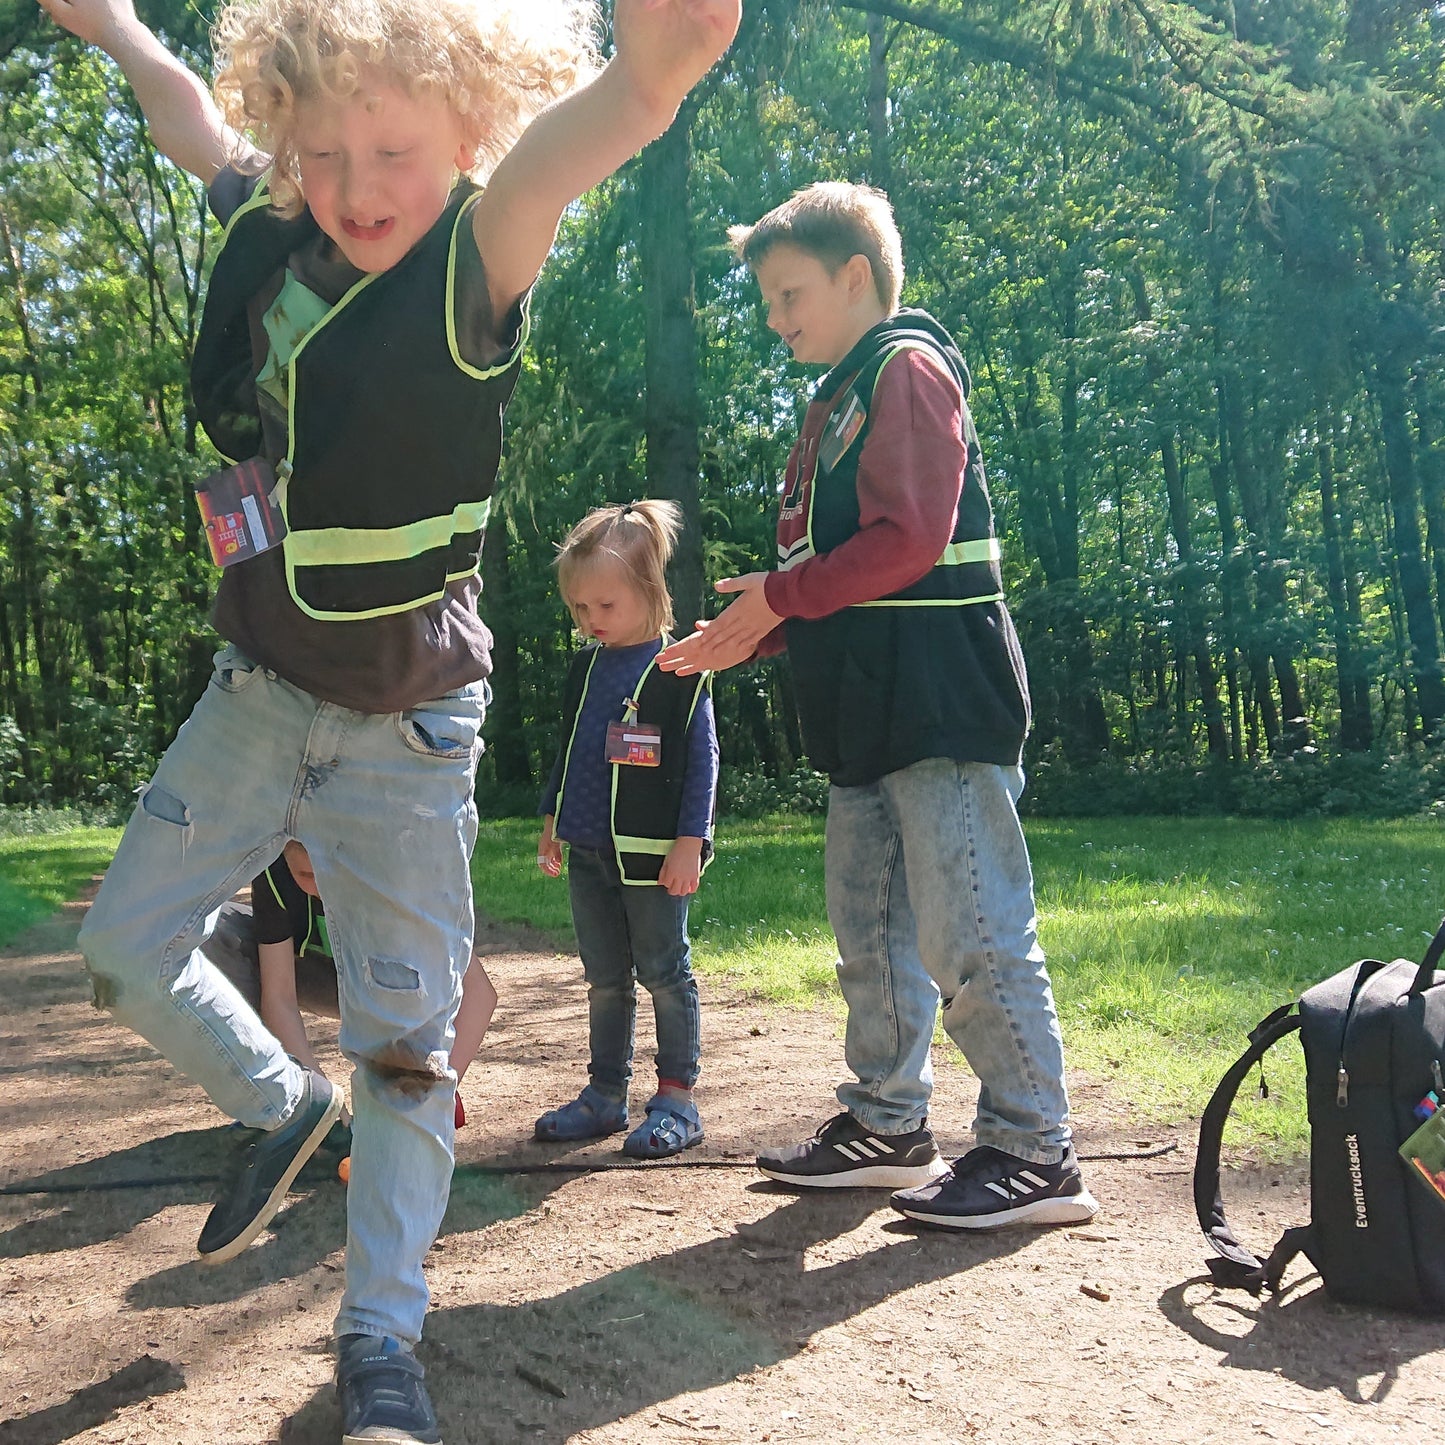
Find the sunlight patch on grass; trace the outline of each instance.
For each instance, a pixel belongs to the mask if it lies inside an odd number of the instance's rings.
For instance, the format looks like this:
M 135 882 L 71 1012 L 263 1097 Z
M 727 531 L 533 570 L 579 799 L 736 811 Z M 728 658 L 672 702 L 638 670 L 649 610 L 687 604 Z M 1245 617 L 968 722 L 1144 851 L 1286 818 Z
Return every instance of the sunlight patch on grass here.
M 8 944 L 31 925 L 51 915 L 66 902 L 79 896 L 95 874 L 105 871 L 120 836 L 120 829 L 75 828 L 59 833 L 0 836 L 0 945 Z

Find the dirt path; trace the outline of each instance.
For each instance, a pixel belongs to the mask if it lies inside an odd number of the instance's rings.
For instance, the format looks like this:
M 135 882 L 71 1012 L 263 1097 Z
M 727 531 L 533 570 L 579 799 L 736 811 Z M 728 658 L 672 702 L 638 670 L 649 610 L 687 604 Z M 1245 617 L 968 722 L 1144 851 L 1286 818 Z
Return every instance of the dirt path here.
M 509 1441 L 936 1442 L 1353 1442 L 1439 1439 L 1445 1427 L 1445 1326 L 1335 1307 L 1306 1275 L 1278 1304 L 1212 1294 L 1188 1200 L 1189 1131 L 1134 1125 L 1126 1103 L 1075 1081 L 1080 1154 L 1109 1154 L 1178 1137 L 1180 1151 L 1154 1160 L 1087 1165 L 1105 1211 L 1089 1229 L 963 1238 L 903 1228 L 876 1193 L 792 1197 L 743 1167 L 761 1143 L 789 1139 L 826 1116 L 842 1058 L 837 1016 L 775 1010 L 704 985 L 706 1142 L 685 1163 L 596 1173 L 497 1173 L 496 1166 L 617 1160 L 611 1148 L 537 1147 L 526 1138 L 539 1109 L 571 1096 L 584 1078 L 583 998 L 577 962 L 496 933 L 487 941 L 503 1007 L 466 1090 L 469 1112 L 450 1209 L 429 1269 L 435 1301 L 422 1351 L 449 1445 Z M 272 1231 L 230 1266 L 199 1267 L 193 1247 L 222 1150 L 217 1112 L 147 1046 L 91 1009 L 74 943 L 79 904 L 0 956 L 0 1183 L 42 1191 L 0 1197 L 0 1445 L 48 1445 L 67 1440 L 165 1445 L 336 1445 L 340 1425 L 330 1385 L 329 1328 L 341 1290 L 344 1190 L 320 1155 Z M 1230 1175 L 1235 1223 L 1258 1242 L 1303 1211 L 1300 1181 L 1274 1170 Z M 941 1059 L 934 1123 L 952 1152 L 964 1148 L 973 1095 L 966 1071 Z

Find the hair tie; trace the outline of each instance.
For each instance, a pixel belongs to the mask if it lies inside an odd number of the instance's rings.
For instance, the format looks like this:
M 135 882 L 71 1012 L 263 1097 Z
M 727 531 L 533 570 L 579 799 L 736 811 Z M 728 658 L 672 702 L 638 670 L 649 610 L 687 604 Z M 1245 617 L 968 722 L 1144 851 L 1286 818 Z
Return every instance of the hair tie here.
M 630 502 L 622 506 L 622 516 L 629 516 L 632 514 L 634 507 L 634 503 Z

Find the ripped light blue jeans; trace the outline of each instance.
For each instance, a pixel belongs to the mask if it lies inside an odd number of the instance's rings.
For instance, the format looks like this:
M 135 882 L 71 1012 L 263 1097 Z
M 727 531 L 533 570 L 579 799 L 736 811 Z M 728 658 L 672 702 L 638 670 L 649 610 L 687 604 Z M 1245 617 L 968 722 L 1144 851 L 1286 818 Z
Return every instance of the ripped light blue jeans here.
M 845 1054 L 856 1081 L 840 1085 L 837 1098 L 864 1127 L 883 1134 L 908 1133 L 925 1119 L 932 1090 L 930 1046 L 941 1002 L 944 1030 L 961 1050 L 980 1083 L 975 1139 L 1033 1163 L 1060 1161 L 1070 1141 L 1061 1034 L 1043 952 L 1038 944 L 1031 868 L 1015 805 L 1024 783 L 1021 769 L 933 758 L 897 771 L 869 785 L 831 788 L 826 828 L 825 871 L 828 914 L 839 945 L 838 977 L 848 1008 Z
M 224 902 L 270 863 L 290 837 L 307 846 L 324 899 L 338 972 L 342 1051 L 352 1063 L 353 1140 L 344 1295 L 336 1330 L 418 1340 L 428 1300 L 422 1266 L 446 1207 L 452 1170 L 454 1074 L 447 1062 L 474 923 L 468 859 L 477 834 L 473 788 L 487 688 L 484 681 L 397 714 L 364 714 L 319 701 L 228 647 L 218 652 L 211 683 L 146 786 L 80 936 L 98 1003 L 147 1039 L 234 1119 L 267 1130 L 283 1124 L 300 1099 L 304 1075 L 241 996 L 200 950 Z

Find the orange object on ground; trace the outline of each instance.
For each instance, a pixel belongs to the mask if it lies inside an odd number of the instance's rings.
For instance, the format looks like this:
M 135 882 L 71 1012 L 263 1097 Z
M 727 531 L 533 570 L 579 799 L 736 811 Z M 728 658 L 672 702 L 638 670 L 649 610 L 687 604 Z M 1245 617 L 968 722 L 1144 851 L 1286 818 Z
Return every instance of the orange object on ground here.
M 339 1179 L 344 1183 L 349 1183 L 351 1169 L 350 1160 L 350 1156 L 345 1156 L 339 1162 L 337 1171 Z

